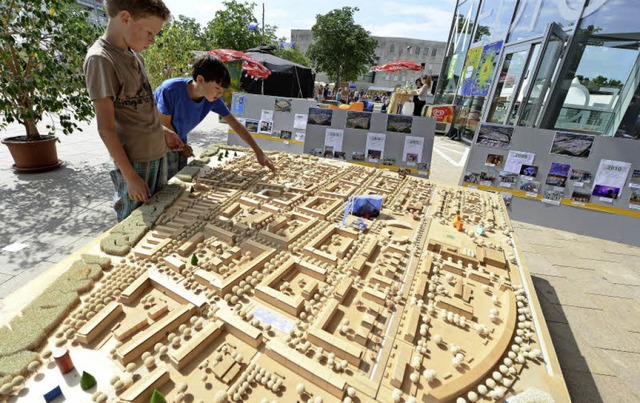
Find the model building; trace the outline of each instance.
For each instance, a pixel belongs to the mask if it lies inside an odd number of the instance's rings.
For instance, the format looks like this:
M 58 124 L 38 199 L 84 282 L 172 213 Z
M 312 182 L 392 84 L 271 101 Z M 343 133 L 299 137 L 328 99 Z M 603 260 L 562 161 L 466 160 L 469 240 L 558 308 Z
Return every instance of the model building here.
M 301 155 L 273 154 L 279 172 L 274 175 L 254 163 L 253 155 L 243 155 L 213 166 L 203 166 L 176 201 L 163 209 L 138 242 L 114 251 L 106 244 L 94 254 L 111 258 L 111 264 L 43 343 L 28 346 L 37 362 L 26 371 L 0 369 L 4 381 L 0 393 L 14 400 L 38 395 L 37 383 L 46 391 L 61 383 L 67 397 L 64 381 L 46 385 L 52 376 L 50 351 L 62 347 L 68 349 L 77 371 L 91 373 L 98 383 L 84 395 L 88 401 L 149 402 L 154 394 L 173 402 L 449 402 L 498 401 L 510 396 L 515 401 L 562 401 L 568 397 L 539 307 L 531 305 L 533 289 L 526 269 L 521 267 L 504 204 L 498 195 L 439 184 L 394 172 Z M 344 208 L 349 197 L 369 194 L 383 196 L 382 213 L 372 221 L 352 216 Z M 17 376 L 27 376 L 25 382 L 13 382 Z

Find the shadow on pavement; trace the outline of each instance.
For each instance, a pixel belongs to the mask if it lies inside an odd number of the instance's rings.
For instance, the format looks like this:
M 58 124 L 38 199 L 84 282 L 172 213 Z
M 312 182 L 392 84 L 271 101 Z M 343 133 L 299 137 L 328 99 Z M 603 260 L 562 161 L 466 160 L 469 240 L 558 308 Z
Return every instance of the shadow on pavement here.
M 583 403 L 599 403 L 603 401 L 587 362 L 581 353 L 573 331 L 563 310 L 562 305 L 550 303 L 558 298 L 553 287 L 546 279 L 532 275 L 532 280 L 535 286 L 536 292 L 559 362 L 568 391 L 572 401 Z

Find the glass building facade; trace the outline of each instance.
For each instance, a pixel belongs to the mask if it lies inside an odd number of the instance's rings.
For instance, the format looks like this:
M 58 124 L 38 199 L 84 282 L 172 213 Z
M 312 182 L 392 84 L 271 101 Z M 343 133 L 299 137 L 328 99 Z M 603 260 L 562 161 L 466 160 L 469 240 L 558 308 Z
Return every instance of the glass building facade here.
M 465 141 L 472 141 L 477 125 L 481 122 L 553 129 L 608 136 L 640 139 L 640 26 L 635 20 L 640 13 L 640 0 L 458 0 L 434 103 L 457 105 L 452 130 L 457 130 Z

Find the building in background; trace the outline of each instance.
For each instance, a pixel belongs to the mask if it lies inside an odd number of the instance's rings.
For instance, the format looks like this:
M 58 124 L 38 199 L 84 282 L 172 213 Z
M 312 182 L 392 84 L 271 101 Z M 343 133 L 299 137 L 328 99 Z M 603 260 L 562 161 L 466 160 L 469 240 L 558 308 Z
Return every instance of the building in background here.
M 108 18 L 106 12 L 105 7 L 102 0 L 77 0 L 78 5 L 89 12 L 89 21 L 97 24 L 102 26 L 106 26 Z
M 417 78 L 424 74 L 436 75 L 440 72 L 444 53 L 447 42 L 405 38 L 381 37 L 372 36 L 377 40 L 378 45 L 375 51 L 376 57 L 374 65 L 382 65 L 400 59 L 407 59 L 425 66 L 423 71 L 400 71 L 396 73 L 372 72 L 361 76 L 354 84 L 361 89 L 386 89 L 391 90 L 397 85 L 403 86 L 408 85 L 412 86 Z M 302 53 L 306 52 L 313 40 L 311 30 L 291 30 L 291 39 Z M 329 80 L 326 74 L 318 72 L 315 80 L 328 82 Z
M 640 57 L 640 29 L 636 17 L 640 12 L 640 2 L 636 0 L 458 0 L 434 102 L 438 104 L 452 104 L 457 107 L 453 128 L 461 133 L 463 139 L 471 141 L 479 122 L 573 131 L 608 136 L 640 138 Z

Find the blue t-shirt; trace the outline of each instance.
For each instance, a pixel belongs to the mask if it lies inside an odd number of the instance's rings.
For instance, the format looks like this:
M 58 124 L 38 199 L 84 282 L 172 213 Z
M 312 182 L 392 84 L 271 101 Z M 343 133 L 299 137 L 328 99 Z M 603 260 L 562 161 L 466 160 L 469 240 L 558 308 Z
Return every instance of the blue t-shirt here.
M 154 92 L 154 97 L 159 111 L 163 114 L 172 116 L 171 122 L 182 141 L 187 143 L 187 134 L 194 128 L 212 111 L 223 117 L 229 116 L 230 112 L 221 97 L 210 103 L 205 97 L 199 101 L 193 101 L 188 94 L 187 85 L 193 79 L 189 78 L 172 78 L 163 82 Z

